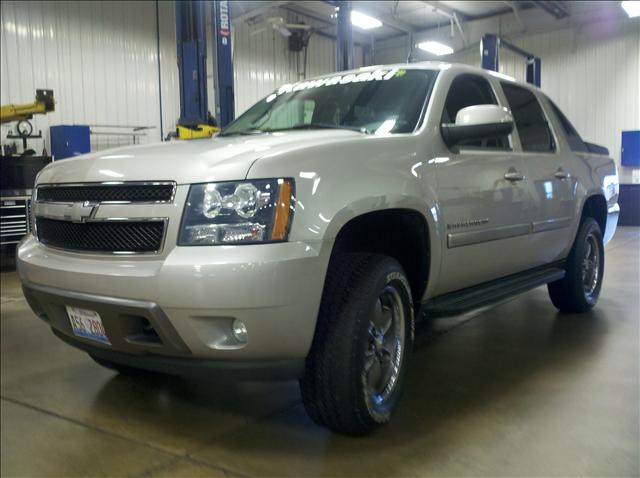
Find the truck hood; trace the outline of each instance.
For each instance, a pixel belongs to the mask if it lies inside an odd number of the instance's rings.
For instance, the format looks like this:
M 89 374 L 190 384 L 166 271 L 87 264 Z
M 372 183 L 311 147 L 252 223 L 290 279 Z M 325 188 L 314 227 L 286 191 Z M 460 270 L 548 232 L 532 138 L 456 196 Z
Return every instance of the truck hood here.
M 216 137 L 209 139 L 167 142 L 105 150 L 55 162 L 46 167 L 39 176 L 38 183 L 59 183 L 125 181 L 175 181 L 179 184 L 234 180 L 244 179 L 254 162 L 264 156 L 272 157 L 298 151 L 333 142 L 356 141 L 363 137 L 360 133 L 340 130 L 315 130 L 280 132 L 250 136 Z

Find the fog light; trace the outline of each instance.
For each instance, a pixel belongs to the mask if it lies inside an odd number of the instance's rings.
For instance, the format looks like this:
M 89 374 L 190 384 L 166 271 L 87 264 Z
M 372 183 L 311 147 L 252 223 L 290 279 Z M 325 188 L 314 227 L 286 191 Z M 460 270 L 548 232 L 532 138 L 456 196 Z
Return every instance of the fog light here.
M 245 325 L 241 320 L 235 319 L 233 323 L 232 328 L 233 334 L 236 340 L 240 343 L 247 343 L 248 339 L 248 334 L 247 329 Z

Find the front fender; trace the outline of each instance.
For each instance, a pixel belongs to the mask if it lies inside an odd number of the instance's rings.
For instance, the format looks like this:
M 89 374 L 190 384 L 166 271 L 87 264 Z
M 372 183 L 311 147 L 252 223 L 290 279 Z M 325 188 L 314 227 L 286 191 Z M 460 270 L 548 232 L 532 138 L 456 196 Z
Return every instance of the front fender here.
M 324 145 L 293 153 L 261 158 L 251 168 L 248 178 L 281 177 L 294 177 L 296 185 L 296 207 L 289 240 L 309 243 L 319 241 L 331 246 L 340 231 L 349 221 L 363 214 L 390 209 L 405 209 L 416 211 L 426 220 L 432 257 L 430 277 L 435 279 L 440 267 L 440 254 L 441 241 L 438 235 L 436 201 L 434 179 L 434 166 L 426 164 L 423 143 L 417 137 L 409 135 L 398 135 L 394 137 L 356 136 L 352 139 Z

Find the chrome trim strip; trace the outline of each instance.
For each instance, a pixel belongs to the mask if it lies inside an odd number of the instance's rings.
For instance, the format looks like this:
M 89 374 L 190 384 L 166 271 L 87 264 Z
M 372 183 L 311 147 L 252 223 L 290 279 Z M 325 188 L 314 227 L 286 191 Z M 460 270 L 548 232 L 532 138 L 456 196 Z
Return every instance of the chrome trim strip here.
M 514 225 L 504 226 L 495 228 L 461 232 L 457 233 L 449 233 L 447 236 L 447 244 L 448 248 L 452 248 L 503 239 L 528 234 L 530 229 L 530 224 L 518 224 Z
M 47 204 L 73 204 L 73 202 L 83 202 L 81 201 L 71 201 L 65 202 L 37 200 L 37 190 L 42 187 L 52 188 L 63 187 L 74 187 L 127 186 L 152 186 L 173 185 L 171 196 L 169 200 L 155 201 L 95 201 L 99 204 L 171 204 L 174 202 L 178 184 L 174 181 L 108 181 L 106 182 L 67 183 L 44 183 L 36 185 L 36 195 L 35 199 L 38 203 Z
M 65 252 L 69 252 L 86 255 L 158 255 L 162 253 L 165 245 L 167 234 L 169 218 L 165 217 L 144 217 L 140 218 L 95 218 L 85 221 L 84 224 L 95 222 L 163 222 L 163 233 L 159 249 L 152 251 L 141 252 L 137 251 L 91 251 L 68 248 L 63 248 L 42 243 L 35 232 L 35 236 L 39 244 L 45 247 Z M 50 218 L 44 217 L 45 219 L 60 220 L 59 218 Z M 66 222 L 72 223 L 72 221 L 60 221 Z
M 541 221 L 537 221 L 532 223 L 532 232 L 535 233 L 549 231 L 562 228 L 569 227 L 571 223 L 572 218 L 568 217 L 564 217 L 562 218 L 557 218 Z

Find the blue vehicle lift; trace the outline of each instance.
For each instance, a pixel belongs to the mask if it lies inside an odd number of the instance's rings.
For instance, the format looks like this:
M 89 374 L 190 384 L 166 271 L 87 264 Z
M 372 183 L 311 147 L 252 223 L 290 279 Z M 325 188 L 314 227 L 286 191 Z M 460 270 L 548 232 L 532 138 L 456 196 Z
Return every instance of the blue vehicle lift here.
M 180 95 L 180 117 L 178 121 L 178 137 L 182 139 L 209 137 L 220 128 L 208 125 L 208 105 L 206 63 L 206 33 L 205 2 L 201 0 L 177 0 L 175 4 L 176 8 L 176 32 Z M 215 55 L 214 75 L 217 95 L 216 101 L 218 124 L 224 126 L 234 119 L 233 69 L 231 51 L 231 20 L 228 0 L 214 0 L 212 4 L 212 15 L 214 27 Z
M 192 128 L 207 122 L 206 58 L 206 43 L 204 2 L 199 0 L 179 0 L 175 2 L 176 10 L 176 28 L 177 54 L 179 77 L 180 101 L 180 117 L 178 121 L 179 125 Z
M 215 0 L 213 3 L 213 9 L 212 14 L 214 30 L 213 35 L 215 46 L 215 87 L 217 95 L 216 100 L 216 110 L 219 125 L 223 127 L 234 119 L 234 85 L 233 68 L 231 44 L 231 16 L 228 0 Z
M 481 46 L 481 66 L 486 69 L 495 71 L 499 71 L 499 48 L 504 47 L 526 58 L 526 81 L 538 87 L 541 87 L 541 62 L 540 58 L 508 42 L 494 34 L 486 34 L 482 37 Z

